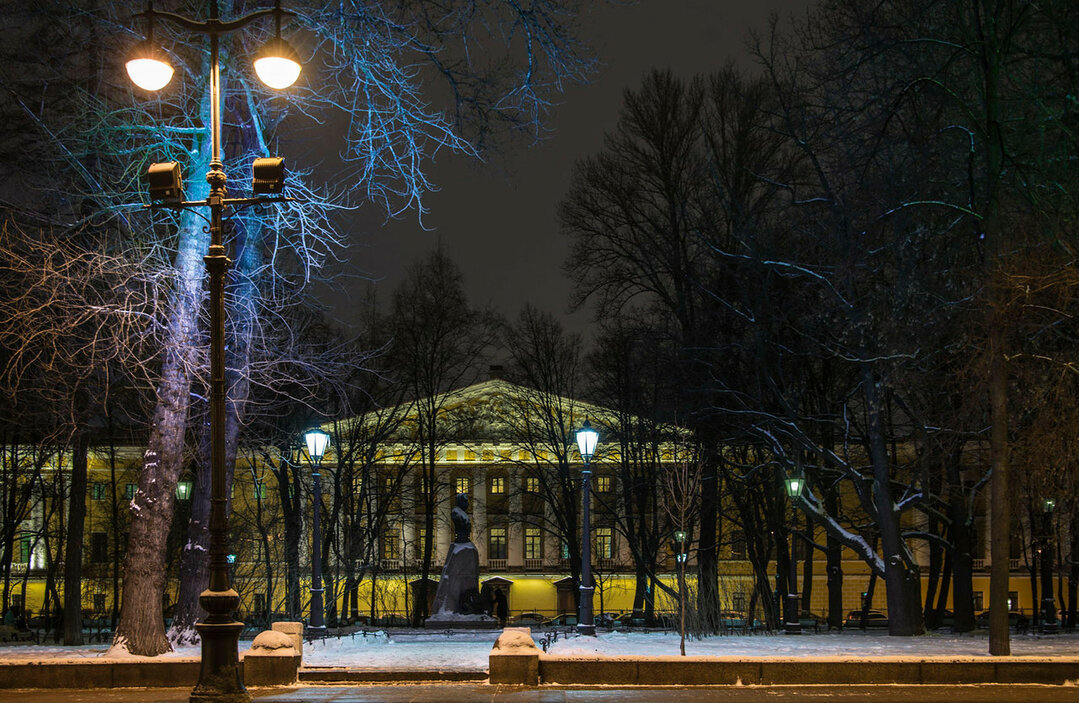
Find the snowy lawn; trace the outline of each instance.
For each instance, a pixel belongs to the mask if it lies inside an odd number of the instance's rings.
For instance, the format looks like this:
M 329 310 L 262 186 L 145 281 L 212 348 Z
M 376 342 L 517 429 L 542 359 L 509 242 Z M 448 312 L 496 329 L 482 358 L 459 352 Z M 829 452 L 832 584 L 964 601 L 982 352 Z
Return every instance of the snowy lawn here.
M 335 666 L 381 669 L 417 669 L 476 671 L 487 669 L 489 652 L 499 631 L 456 632 L 390 631 L 304 642 L 304 666 Z M 857 632 L 823 634 L 726 636 L 686 641 L 687 655 L 736 657 L 887 656 L 930 657 L 987 656 L 987 635 L 984 631 L 968 635 L 932 634 L 916 638 L 890 637 L 882 633 Z M 560 634 L 548 653 L 563 656 L 634 656 L 679 655 L 679 639 L 676 633 L 602 632 L 595 638 Z M 50 661 L 97 658 L 143 659 L 124 653 L 109 653 L 107 645 L 76 647 L 15 645 L 0 647 L 0 662 Z M 1012 635 L 1012 654 L 1019 656 L 1079 656 L 1079 633 L 1050 635 Z M 196 647 L 179 649 L 166 657 L 198 657 L 201 651 Z M 250 646 L 250 642 L 240 642 L 241 652 Z M 542 630 L 532 633 L 537 639 L 543 635 Z

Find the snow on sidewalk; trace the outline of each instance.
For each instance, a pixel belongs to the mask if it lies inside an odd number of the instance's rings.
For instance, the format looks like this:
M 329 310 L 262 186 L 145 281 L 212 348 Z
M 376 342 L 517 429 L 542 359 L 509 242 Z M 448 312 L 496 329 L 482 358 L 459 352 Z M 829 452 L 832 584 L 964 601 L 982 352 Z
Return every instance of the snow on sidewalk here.
M 390 631 L 304 642 L 304 666 L 334 666 L 390 670 L 478 671 L 487 669 L 489 652 L 499 631 L 462 632 Z M 989 656 L 986 632 L 962 635 L 936 633 L 914 638 L 890 637 L 883 633 L 848 632 L 827 634 L 722 636 L 686 641 L 686 655 L 769 658 L 812 657 L 876 657 L 883 656 L 944 657 Z M 602 632 L 595 638 L 560 634 L 548 653 L 563 656 L 678 656 L 679 636 L 674 633 L 615 632 Z M 142 658 L 123 653 L 109 653 L 107 645 L 76 647 L 20 645 L 0 647 L 0 662 L 56 662 L 62 660 L 85 661 L 92 658 L 137 660 Z M 1079 656 L 1079 633 L 1049 635 L 1012 635 L 1012 655 L 1048 657 Z M 163 656 L 198 658 L 199 647 L 187 647 Z M 241 652 L 250 646 L 250 642 L 240 642 Z M 538 640 L 543 631 L 532 633 Z

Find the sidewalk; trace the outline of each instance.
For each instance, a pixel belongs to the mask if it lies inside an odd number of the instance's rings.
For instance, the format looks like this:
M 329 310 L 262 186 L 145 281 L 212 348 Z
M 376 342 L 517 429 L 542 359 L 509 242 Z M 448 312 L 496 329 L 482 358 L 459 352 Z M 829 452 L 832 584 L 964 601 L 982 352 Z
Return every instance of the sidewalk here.
M 686 689 L 681 687 L 622 689 L 607 687 L 551 687 L 527 688 L 466 684 L 443 685 L 358 686 L 354 687 L 303 687 L 279 690 L 251 690 L 252 701 L 258 703 L 584 703 L 590 701 L 609 703 L 779 703 L 787 701 L 802 703 L 861 703 L 869 699 L 876 703 L 1074 703 L 1079 700 L 1079 687 L 1043 686 L 960 686 L 877 687 L 869 686 L 820 687 L 707 687 Z M 190 688 L 177 689 L 132 689 L 84 692 L 67 690 L 44 691 L 36 690 L 0 691 L 0 703 L 188 703 Z

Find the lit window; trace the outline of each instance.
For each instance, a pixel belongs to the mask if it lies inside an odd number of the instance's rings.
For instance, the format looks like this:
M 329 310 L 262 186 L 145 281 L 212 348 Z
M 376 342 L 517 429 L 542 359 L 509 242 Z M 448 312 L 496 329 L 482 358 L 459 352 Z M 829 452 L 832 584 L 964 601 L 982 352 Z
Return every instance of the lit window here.
M 105 500 L 107 495 L 107 484 L 105 483 L 96 482 L 92 484 L 91 491 L 91 499 L 97 501 Z
M 457 477 L 455 480 L 455 493 L 470 493 L 470 479 L 467 477 Z
M 570 557 L 569 547 L 568 542 L 562 541 L 560 545 L 560 559 L 569 559 Z
M 596 477 L 595 491 L 599 493 L 606 493 L 610 491 L 611 485 L 611 477 L 602 475 Z
M 265 485 L 261 479 L 256 479 L 254 486 L 254 498 L 257 500 L 261 500 L 265 498 Z
M 137 490 L 137 484 L 131 483 L 126 483 L 125 486 L 125 499 L 129 500 L 133 499 Z
M 19 563 L 28 563 L 31 561 L 31 557 L 33 542 L 32 538 L 28 536 L 21 536 L 16 544 L 17 552 L 15 561 Z
M 595 528 L 594 546 L 597 558 L 604 559 L 613 559 L 613 536 L 612 529 L 608 527 Z
M 540 490 L 540 483 L 538 477 L 533 476 L 529 476 L 525 478 L 525 491 L 532 493 L 538 493 Z
M 490 480 L 490 494 L 505 494 L 505 477 L 492 477 Z
M 182 481 L 177 484 L 176 491 L 176 496 L 179 500 L 184 501 L 189 500 L 191 496 L 192 483 L 189 481 Z
M 525 528 L 524 533 L 524 559 L 542 559 L 542 533 L 540 528 Z
M 489 546 L 488 559 L 508 559 L 507 529 L 504 527 L 494 527 L 489 529 Z

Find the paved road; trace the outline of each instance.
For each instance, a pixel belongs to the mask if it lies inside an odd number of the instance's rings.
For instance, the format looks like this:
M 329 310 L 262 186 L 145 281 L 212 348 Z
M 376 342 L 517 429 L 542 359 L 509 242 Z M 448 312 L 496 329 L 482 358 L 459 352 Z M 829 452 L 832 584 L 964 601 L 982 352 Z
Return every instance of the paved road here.
M 393 686 L 307 687 L 285 690 L 253 692 L 253 701 L 260 703 L 582 703 L 593 701 L 605 703 L 860 703 L 867 701 L 874 703 L 1079 703 L 1079 686 L 1001 685 L 939 686 L 902 686 L 724 687 L 623 689 L 578 687 L 568 688 L 543 687 L 531 688 L 466 684 L 446 685 L 401 685 Z M 99 690 L 89 691 L 25 690 L 0 690 L 0 703 L 187 703 L 190 689 L 147 689 Z

